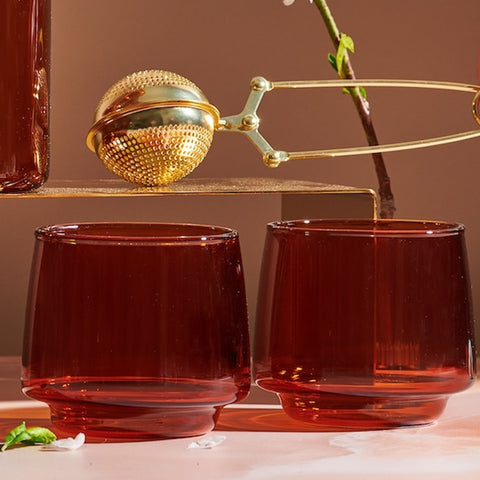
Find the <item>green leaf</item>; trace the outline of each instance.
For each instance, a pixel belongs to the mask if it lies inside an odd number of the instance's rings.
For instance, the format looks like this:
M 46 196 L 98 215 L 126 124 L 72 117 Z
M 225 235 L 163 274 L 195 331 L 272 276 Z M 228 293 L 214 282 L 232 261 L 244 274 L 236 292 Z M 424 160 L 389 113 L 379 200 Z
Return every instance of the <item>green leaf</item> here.
M 359 92 L 362 97 L 366 100 L 367 96 L 365 88 L 361 86 L 358 86 Z M 356 87 L 349 87 L 351 88 L 344 87 L 341 91 L 345 94 L 351 94 L 351 89 Z
M 9 447 L 16 444 L 21 443 L 28 445 L 33 445 L 36 443 L 48 444 L 53 442 L 56 438 L 55 434 L 46 428 L 40 427 L 32 427 L 27 429 L 24 421 L 22 423 L 11 431 L 5 438 L 5 442 L 0 451 L 5 451 Z
M 336 55 L 329 53 L 327 57 L 330 64 L 337 72 L 340 79 L 345 79 L 346 75 L 344 71 L 344 65 L 348 58 L 348 52 L 354 53 L 355 49 L 353 39 L 346 34 L 342 33 L 340 34 L 339 43 Z M 365 88 L 361 86 L 358 87 L 361 96 L 366 100 L 367 96 Z M 350 88 L 342 88 L 343 94 L 351 94 L 354 87 Z
M 32 427 L 27 429 L 27 433 L 31 436 L 32 440 L 36 443 L 49 444 L 56 440 L 56 435 L 47 428 L 39 427 Z
M 337 61 L 336 56 L 330 53 L 329 53 L 327 57 L 330 64 L 334 69 L 334 70 L 338 72 L 337 63 Z
M 1 449 L 2 452 L 6 450 L 10 446 L 21 441 L 25 440 L 30 437 L 26 432 L 26 425 L 24 421 L 22 423 L 7 434 L 4 444 Z
M 341 33 L 337 50 L 336 58 L 337 70 L 341 78 L 343 78 L 343 64 L 347 61 L 348 51 L 354 53 L 354 44 L 353 39 L 349 36 L 343 33 Z
M 367 98 L 367 96 L 366 89 L 364 87 L 360 86 L 357 88 L 359 88 L 361 96 L 365 99 Z
M 346 34 L 342 33 L 341 32 L 340 39 L 340 43 L 342 43 L 344 47 L 345 48 L 349 51 L 353 53 L 354 53 L 354 42 L 352 38 Z

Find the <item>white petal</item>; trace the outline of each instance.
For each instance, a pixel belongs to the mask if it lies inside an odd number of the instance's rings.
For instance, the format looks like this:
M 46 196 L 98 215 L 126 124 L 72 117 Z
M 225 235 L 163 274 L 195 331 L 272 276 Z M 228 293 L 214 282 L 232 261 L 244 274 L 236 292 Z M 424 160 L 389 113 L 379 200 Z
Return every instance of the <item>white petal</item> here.
M 85 436 L 83 433 L 79 433 L 75 438 L 71 438 L 71 437 L 63 439 L 56 440 L 50 444 L 44 445 L 43 449 L 47 450 L 64 451 L 71 450 L 75 450 L 81 447 L 85 442 Z
M 217 446 L 224 442 L 226 438 L 225 436 L 217 435 L 213 436 L 208 436 L 191 443 L 188 446 L 189 449 L 199 448 L 200 449 L 209 449 Z
M 283 0 L 283 4 L 286 6 L 288 6 L 292 5 L 295 1 L 296 0 Z

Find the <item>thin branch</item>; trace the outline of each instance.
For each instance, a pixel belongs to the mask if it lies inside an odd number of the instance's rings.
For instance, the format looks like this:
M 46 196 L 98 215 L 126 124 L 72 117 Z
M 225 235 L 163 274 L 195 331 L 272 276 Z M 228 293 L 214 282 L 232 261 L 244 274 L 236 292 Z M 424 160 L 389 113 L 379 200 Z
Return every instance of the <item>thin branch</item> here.
M 389 176 L 381 153 L 376 153 L 372 155 L 379 184 L 380 210 L 380 218 L 393 218 L 396 209 Z M 360 117 L 364 131 L 369 145 L 371 146 L 379 144 L 373 124 L 370 111 L 369 104 L 362 95 L 359 87 L 349 88 L 350 94 Z M 338 49 L 341 33 L 338 28 L 329 8 L 325 0 L 314 0 L 314 2 L 320 12 L 326 26 L 329 34 L 336 49 Z M 349 58 L 348 53 L 345 53 L 345 60 L 342 65 L 338 65 L 338 71 L 340 78 L 351 79 L 356 79 L 355 74 Z

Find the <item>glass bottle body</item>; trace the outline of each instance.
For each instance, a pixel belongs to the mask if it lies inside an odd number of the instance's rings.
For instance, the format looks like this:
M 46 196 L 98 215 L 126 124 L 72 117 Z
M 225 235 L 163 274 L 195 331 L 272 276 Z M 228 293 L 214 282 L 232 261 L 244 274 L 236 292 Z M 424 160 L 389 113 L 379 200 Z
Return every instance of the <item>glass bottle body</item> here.
M 16 192 L 27 191 L 41 186 L 48 178 L 49 156 L 49 90 L 50 68 L 50 14 L 51 0 L 21 0 L 2 2 L 0 20 L 0 50 L 2 54 L 2 68 L 0 72 L 0 153 L 0 192 Z

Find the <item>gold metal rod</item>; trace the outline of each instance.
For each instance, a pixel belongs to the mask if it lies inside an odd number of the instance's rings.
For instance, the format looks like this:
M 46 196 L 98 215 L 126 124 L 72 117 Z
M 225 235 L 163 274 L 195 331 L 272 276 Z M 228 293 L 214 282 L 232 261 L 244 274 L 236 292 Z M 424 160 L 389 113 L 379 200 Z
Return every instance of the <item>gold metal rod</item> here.
M 357 79 L 353 80 L 318 80 L 280 81 L 270 82 L 271 89 L 284 89 L 288 88 L 297 89 L 303 88 L 348 87 L 360 86 L 383 87 L 400 87 L 413 88 L 436 89 L 469 92 L 478 92 L 480 89 L 479 85 L 468 84 L 452 82 L 415 80 L 402 80 L 394 79 L 390 80 L 384 79 Z
M 298 159 L 323 158 L 332 158 L 342 156 L 359 155 L 376 153 L 381 152 L 390 152 L 422 148 L 451 143 L 475 138 L 480 136 L 480 130 L 465 132 L 458 134 L 415 141 L 399 143 L 374 146 L 344 148 L 327 150 L 296 152 L 287 152 L 287 160 Z
M 480 130 L 469 131 L 451 135 L 413 141 L 371 146 L 292 152 L 281 151 L 273 149 L 260 134 L 258 130 L 259 120 L 252 127 L 249 132 L 243 131 L 263 154 L 264 163 L 271 168 L 293 159 L 330 158 L 344 156 L 391 152 L 436 146 L 475 138 L 480 136 Z M 283 81 L 271 82 L 257 76 L 252 82 L 252 87 L 262 92 L 271 91 L 275 89 L 292 89 L 328 87 L 332 88 L 361 86 L 368 87 L 394 87 L 417 88 L 444 90 L 475 93 L 473 104 L 473 116 L 480 125 L 480 115 L 478 111 L 480 95 L 480 86 L 471 84 L 453 82 L 418 80 L 356 79 Z M 256 115 L 256 107 L 254 112 L 248 112 Z

